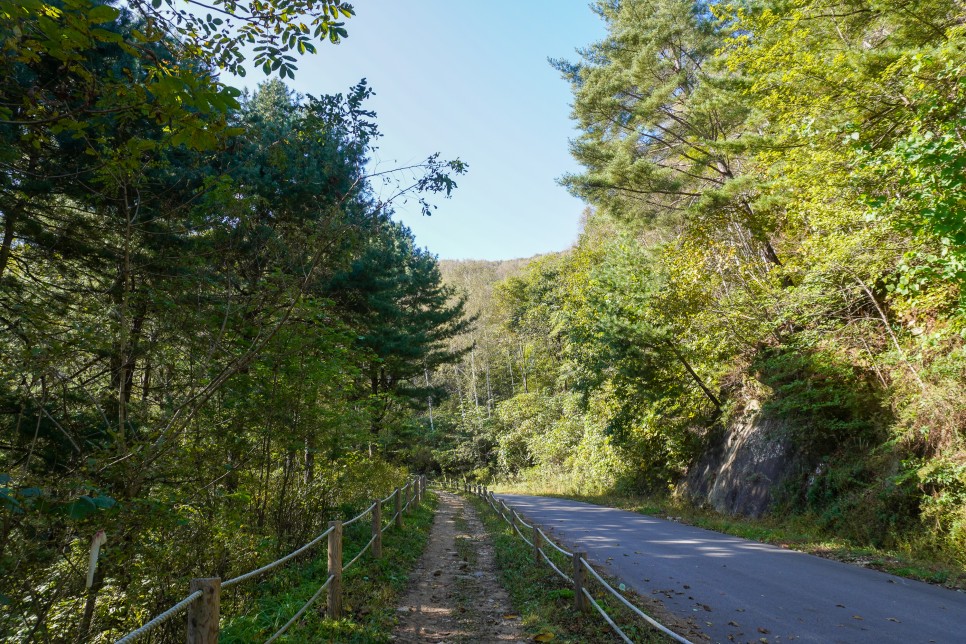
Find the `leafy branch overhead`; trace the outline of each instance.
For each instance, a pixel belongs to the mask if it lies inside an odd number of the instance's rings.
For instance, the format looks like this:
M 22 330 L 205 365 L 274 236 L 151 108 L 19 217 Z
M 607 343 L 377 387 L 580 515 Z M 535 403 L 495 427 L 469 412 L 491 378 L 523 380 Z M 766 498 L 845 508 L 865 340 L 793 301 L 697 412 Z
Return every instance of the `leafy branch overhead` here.
M 209 59 L 218 67 L 242 76 L 246 74 L 244 48 L 250 46 L 254 54 L 252 64 L 267 74 L 276 73 L 282 78 L 295 76 L 297 55 L 316 52 L 316 42 L 327 39 L 333 44 L 337 44 L 348 35 L 344 21 L 356 15 L 352 4 L 339 0 L 288 0 L 284 2 L 221 0 L 130 0 L 129 5 L 141 15 L 150 29 L 176 35 L 187 46 L 187 55 Z

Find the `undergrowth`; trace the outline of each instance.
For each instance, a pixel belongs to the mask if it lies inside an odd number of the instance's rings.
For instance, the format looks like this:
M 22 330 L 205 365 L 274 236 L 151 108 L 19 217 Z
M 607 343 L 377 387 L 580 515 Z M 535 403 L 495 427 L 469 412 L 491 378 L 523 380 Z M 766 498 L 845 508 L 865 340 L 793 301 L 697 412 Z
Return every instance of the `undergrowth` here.
M 390 641 L 396 621 L 396 609 L 408 582 L 409 574 L 423 553 L 434 518 L 437 499 L 433 493 L 428 492 L 423 503 L 405 516 L 403 531 L 391 526 L 383 535 L 383 558 L 375 560 L 367 553 L 343 575 L 343 598 L 344 618 L 336 621 L 325 619 L 325 597 L 320 597 L 299 622 L 277 641 L 294 643 L 299 642 L 377 643 Z M 258 584 L 254 596 L 244 603 L 248 609 L 224 621 L 220 641 L 230 644 L 263 641 L 289 620 L 318 589 L 327 577 L 327 556 L 323 546 L 314 559 L 302 565 L 290 565 Z M 344 561 L 348 562 L 368 541 L 371 536 L 369 521 L 363 520 L 344 529 Z
M 563 643 L 608 643 L 621 641 L 593 608 L 586 613 L 579 613 L 574 606 L 574 590 L 543 563 L 538 566 L 534 560 L 534 552 L 486 503 L 475 496 L 468 495 L 494 544 L 496 559 L 502 584 L 509 593 L 514 610 L 520 613 L 522 623 L 533 641 Z M 597 599 L 634 642 L 670 642 L 668 638 L 653 630 L 615 601 L 603 599 L 598 589 L 588 586 Z M 569 574 L 571 568 L 562 561 L 555 563 Z

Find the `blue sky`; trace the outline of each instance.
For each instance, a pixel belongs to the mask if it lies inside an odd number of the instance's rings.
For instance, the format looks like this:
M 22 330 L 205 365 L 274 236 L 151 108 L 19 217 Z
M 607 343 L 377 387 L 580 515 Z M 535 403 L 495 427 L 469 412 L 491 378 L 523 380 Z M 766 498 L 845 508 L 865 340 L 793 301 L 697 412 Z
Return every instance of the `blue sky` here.
M 304 57 L 290 86 L 302 93 L 318 94 L 341 92 L 365 77 L 376 94 L 369 106 L 378 112 L 378 123 L 383 134 L 375 160 L 379 171 L 416 162 L 437 151 L 445 158 L 461 158 L 471 166 L 451 199 L 437 199 L 438 209 L 430 218 L 422 216 L 416 203 L 396 205 L 397 216 L 413 230 L 419 243 L 445 259 L 506 259 L 565 249 L 575 240 L 582 204 L 554 182 L 561 174 L 577 169 L 568 152 L 568 140 L 576 134 L 569 117 L 571 100 L 570 87 L 548 63 L 547 57 L 576 59 L 575 50 L 602 38 L 604 28 L 585 0 L 424 0 L 404 2 L 397 0 L 360 0 L 354 4 L 358 15 L 347 23 L 349 38 L 337 46 L 323 44 L 317 55 Z M 249 69 L 247 86 L 265 80 L 260 70 Z

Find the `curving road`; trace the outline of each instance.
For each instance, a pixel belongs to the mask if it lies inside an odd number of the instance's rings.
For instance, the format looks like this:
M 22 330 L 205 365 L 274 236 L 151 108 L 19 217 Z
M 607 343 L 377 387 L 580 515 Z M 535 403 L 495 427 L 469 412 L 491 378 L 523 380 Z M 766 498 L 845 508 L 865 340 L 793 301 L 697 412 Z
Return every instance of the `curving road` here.
M 966 642 L 966 593 L 955 591 L 867 569 L 640 514 L 568 500 L 520 495 L 496 495 L 567 547 L 588 551 L 590 561 L 646 597 L 658 597 L 670 613 L 692 620 L 714 642 L 756 642 L 941 643 Z

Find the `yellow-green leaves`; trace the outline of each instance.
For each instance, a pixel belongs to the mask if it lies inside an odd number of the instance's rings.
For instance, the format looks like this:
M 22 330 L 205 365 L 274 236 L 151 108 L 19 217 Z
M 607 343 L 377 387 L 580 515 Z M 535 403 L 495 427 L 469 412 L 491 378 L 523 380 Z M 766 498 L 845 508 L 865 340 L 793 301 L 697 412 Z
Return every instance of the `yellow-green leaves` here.
M 88 10 L 86 15 L 88 20 L 91 24 L 100 24 L 113 21 L 119 16 L 119 10 L 108 5 L 97 5 Z

